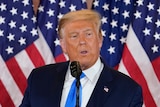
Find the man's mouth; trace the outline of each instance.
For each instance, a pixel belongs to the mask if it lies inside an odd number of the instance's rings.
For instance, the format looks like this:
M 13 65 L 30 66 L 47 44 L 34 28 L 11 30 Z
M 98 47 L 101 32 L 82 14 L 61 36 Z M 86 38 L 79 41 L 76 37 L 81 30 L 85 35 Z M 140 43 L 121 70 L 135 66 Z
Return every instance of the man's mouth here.
M 87 54 L 89 52 L 87 51 L 82 51 L 79 53 L 83 54 Z

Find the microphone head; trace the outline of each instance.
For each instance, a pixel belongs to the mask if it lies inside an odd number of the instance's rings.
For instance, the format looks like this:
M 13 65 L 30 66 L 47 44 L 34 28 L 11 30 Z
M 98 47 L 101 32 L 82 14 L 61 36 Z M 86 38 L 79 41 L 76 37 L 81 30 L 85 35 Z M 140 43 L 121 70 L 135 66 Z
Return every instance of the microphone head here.
M 75 61 L 71 62 L 70 66 L 71 74 L 73 77 L 78 78 L 79 78 L 82 72 L 80 65 L 78 61 Z

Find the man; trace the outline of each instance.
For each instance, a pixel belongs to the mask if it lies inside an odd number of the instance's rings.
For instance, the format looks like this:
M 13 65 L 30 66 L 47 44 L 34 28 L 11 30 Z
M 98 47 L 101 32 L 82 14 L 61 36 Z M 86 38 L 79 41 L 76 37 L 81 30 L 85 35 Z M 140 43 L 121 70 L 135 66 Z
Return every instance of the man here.
M 100 56 L 100 51 L 102 44 L 103 38 L 101 34 L 101 24 L 100 15 L 96 12 L 92 10 L 78 10 L 80 11 L 71 12 L 63 16 L 59 23 L 59 28 L 60 42 L 64 53 L 68 55 L 69 61 L 61 63 L 47 65 L 33 70 L 30 75 L 28 79 L 28 86 L 25 93 L 22 103 L 19 107 L 67 107 L 66 103 L 68 98 L 67 98 L 71 85 L 75 78 L 71 76 L 70 69 L 70 63 L 73 61 L 79 61 L 82 70 L 85 75 L 85 77 L 81 79 L 82 90 L 82 94 L 81 107 L 142 107 L 143 100 L 142 97 L 142 90 L 140 86 L 133 80 L 129 77 L 123 74 L 108 67 Z

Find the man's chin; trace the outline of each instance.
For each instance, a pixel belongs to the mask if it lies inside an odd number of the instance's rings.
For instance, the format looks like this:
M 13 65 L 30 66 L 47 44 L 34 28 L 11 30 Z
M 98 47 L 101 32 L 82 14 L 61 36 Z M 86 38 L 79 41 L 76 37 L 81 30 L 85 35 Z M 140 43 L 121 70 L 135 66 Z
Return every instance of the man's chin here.
M 81 62 L 80 60 L 80 65 L 82 70 L 85 70 L 89 68 L 90 66 L 89 67 L 89 62 Z

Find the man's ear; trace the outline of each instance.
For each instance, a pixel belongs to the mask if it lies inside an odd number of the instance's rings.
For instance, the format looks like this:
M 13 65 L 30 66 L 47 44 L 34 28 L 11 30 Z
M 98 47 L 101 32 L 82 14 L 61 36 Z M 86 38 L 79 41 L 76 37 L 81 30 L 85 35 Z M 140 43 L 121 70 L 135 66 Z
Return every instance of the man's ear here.
M 60 41 L 61 46 L 64 53 L 67 54 L 66 50 L 66 46 L 64 38 L 61 38 Z

